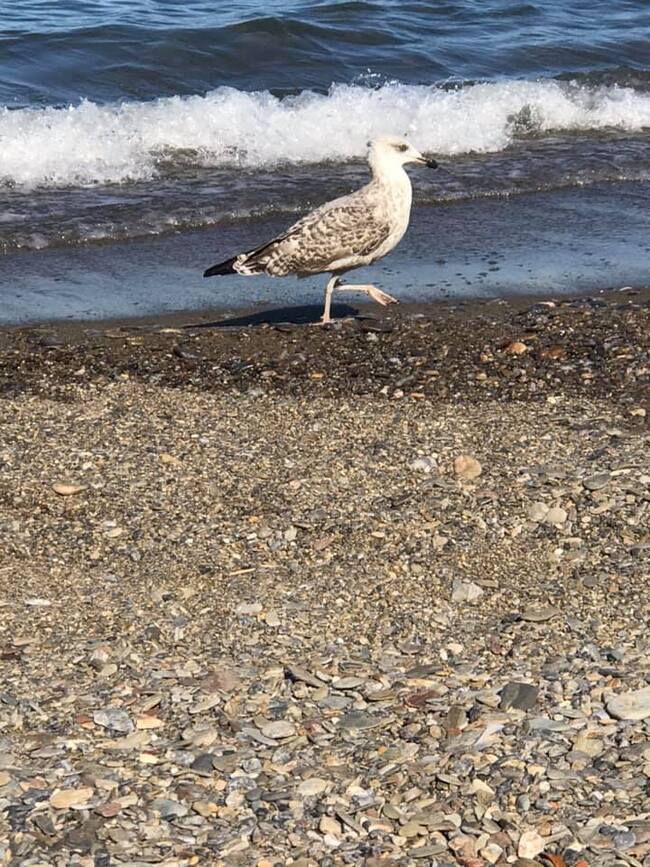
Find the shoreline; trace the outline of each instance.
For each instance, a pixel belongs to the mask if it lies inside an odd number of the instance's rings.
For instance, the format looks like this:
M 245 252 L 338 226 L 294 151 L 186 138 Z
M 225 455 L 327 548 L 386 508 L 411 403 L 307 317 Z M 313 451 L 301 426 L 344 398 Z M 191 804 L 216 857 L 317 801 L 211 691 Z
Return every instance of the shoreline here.
M 322 300 L 319 296 L 314 303 L 293 305 L 264 301 L 239 307 L 218 305 L 197 309 L 182 308 L 139 315 L 81 319 L 56 319 L 0 324 L 0 333 L 5 335 L 34 332 L 54 332 L 73 340 L 88 332 L 93 334 L 115 329 L 149 332 L 167 328 L 200 329 L 212 326 L 227 332 L 249 328 L 318 325 L 322 311 Z M 354 321 L 373 320 L 377 322 L 404 322 L 415 317 L 432 318 L 436 313 L 476 315 L 491 310 L 501 317 L 500 311 L 513 313 L 541 305 L 550 308 L 592 301 L 614 304 L 618 301 L 643 302 L 650 299 L 650 287 L 644 286 L 601 287 L 589 292 L 551 291 L 499 295 L 442 297 L 419 301 L 407 301 L 384 307 L 368 300 L 362 295 L 334 295 L 332 314 L 337 313 L 332 324 L 323 330 L 337 332 Z
M 650 225 L 647 205 L 650 183 L 634 183 L 634 196 L 625 182 L 521 195 L 510 199 L 469 199 L 440 206 L 415 206 L 407 235 L 392 254 L 368 268 L 355 271 L 353 281 L 376 283 L 407 304 L 492 297 L 586 294 L 605 286 L 647 286 Z M 326 276 L 303 279 L 223 277 L 206 280 L 201 275 L 210 263 L 280 233 L 287 225 L 286 215 L 116 244 L 10 253 L 0 257 L 0 324 L 61 320 L 102 320 L 164 315 L 172 311 L 241 310 L 255 306 L 299 306 L 321 303 Z

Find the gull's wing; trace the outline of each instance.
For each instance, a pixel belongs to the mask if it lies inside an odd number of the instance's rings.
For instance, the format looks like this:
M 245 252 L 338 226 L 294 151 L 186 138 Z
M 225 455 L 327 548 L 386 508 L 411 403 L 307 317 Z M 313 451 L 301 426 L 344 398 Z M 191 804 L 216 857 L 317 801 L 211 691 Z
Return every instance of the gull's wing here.
M 391 232 L 391 226 L 386 212 L 378 206 L 367 186 L 356 192 L 327 203 L 296 222 L 281 236 L 255 250 L 237 257 L 233 262 L 233 270 L 243 274 L 266 273 L 275 276 L 310 274 L 328 271 L 334 264 L 349 260 L 352 268 L 355 259 L 359 259 L 359 264 L 385 241 Z

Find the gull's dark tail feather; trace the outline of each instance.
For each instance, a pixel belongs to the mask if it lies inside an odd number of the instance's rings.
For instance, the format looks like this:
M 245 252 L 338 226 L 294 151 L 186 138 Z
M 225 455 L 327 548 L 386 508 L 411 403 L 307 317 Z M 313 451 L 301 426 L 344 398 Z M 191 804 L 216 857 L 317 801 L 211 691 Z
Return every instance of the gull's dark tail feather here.
M 204 272 L 204 278 L 216 275 L 225 275 L 235 273 L 251 276 L 263 273 L 268 273 L 266 269 L 269 263 L 269 258 L 278 244 L 287 238 L 287 233 L 259 247 L 233 257 L 225 261 L 212 266 Z
M 237 255 L 225 261 L 214 265 L 213 265 L 204 272 L 203 276 L 207 278 L 216 275 L 228 275 L 226 274 L 236 273 L 234 266 L 237 259 Z

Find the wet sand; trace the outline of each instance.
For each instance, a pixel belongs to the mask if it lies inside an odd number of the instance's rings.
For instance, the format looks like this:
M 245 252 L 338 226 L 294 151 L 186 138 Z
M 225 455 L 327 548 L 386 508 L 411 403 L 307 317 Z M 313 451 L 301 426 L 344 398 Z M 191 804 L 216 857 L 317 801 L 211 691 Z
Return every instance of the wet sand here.
M 414 208 L 408 233 L 391 256 L 351 275 L 351 282 L 374 282 L 406 303 L 432 303 L 440 300 L 587 293 L 606 287 L 647 286 L 650 249 L 650 183 L 604 184 L 501 198 L 472 198 Z M 244 311 L 252 306 L 320 304 L 325 280 L 322 275 L 305 280 L 231 277 L 203 279 L 202 272 L 210 265 L 280 233 L 297 217 L 295 213 L 115 244 L 101 244 L 9 253 L 0 257 L 0 324 L 53 320 L 126 318 L 194 310 Z

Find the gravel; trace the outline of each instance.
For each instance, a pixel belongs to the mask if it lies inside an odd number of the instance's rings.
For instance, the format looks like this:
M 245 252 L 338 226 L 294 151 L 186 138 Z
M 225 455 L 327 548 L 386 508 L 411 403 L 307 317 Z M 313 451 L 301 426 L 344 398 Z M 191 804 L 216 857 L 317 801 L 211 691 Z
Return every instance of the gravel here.
M 146 865 L 359 865 L 529 865 L 650 865 L 650 723 L 649 688 L 650 456 L 647 409 L 650 368 L 650 308 L 645 294 L 609 293 L 600 299 L 403 309 L 379 323 L 364 318 L 326 330 L 290 326 L 224 329 L 183 322 L 37 327 L 0 332 L 0 666 L 0 863 L 12 867 Z

